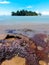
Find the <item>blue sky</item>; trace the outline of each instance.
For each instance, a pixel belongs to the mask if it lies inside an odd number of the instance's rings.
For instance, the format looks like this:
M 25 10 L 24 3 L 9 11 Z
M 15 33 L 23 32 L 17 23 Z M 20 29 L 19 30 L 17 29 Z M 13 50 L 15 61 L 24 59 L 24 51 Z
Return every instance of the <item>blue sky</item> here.
M 44 15 L 49 15 L 49 0 L 0 0 L 0 15 L 10 15 L 12 11 L 22 10 L 23 9 L 27 10 L 36 11 L 38 13 L 39 12 L 43 14 Z

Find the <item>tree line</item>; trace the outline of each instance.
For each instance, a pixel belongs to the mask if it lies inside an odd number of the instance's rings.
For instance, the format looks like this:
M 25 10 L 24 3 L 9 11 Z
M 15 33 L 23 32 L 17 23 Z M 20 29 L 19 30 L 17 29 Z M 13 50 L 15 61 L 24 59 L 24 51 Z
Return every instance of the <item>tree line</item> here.
M 41 13 L 31 12 L 33 11 L 21 10 L 19 11 L 18 9 L 15 13 L 14 11 L 10 14 L 13 16 L 36 16 L 41 15 Z

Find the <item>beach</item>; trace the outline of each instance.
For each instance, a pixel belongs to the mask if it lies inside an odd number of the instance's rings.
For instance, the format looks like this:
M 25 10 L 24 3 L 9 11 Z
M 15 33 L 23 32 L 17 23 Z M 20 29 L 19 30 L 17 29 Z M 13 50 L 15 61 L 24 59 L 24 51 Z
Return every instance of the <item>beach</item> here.
M 38 33 L 45 33 L 45 34 L 49 34 L 49 24 L 31 24 L 31 23 L 26 24 L 25 22 L 24 24 L 17 24 L 17 25 L 0 25 L 0 38 L 4 38 L 8 33 L 9 30 L 13 30 L 14 33 L 14 30 L 15 30 L 15 33 L 22 33 L 24 30 L 28 30 L 29 29 L 29 30 L 33 30 L 29 32 L 30 35 L 30 32 L 35 34 L 38 34 Z M 18 30 L 19 30 L 19 31 Z M 17 31 L 18 31 L 18 32 Z M 12 33 L 11 33 L 12 34 Z
M 24 24 L 20 24 L 10 25 L 0 25 L 0 32 L 4 33 L 5 31 L 6 30 L 10 30 L 11 29 L 16 30 L 21 29 L 19 30 L 24 29 L 29 29 L 33 30 L 37 31 L 35 30 L 40 31 L 47 31 L 48 33 L 49 29 L 49 24 L 36 24 L 30 23 L 26 24 L 28 23 L 22 23 Z M 3 30 L 4 32 L 2 32 Z
M 49 65 L 49 8 L 48 4 L 49 6 L 49 1 L 47 0 L 0 0 L 0 65 Z
M 0 50 L 1 48 L 0 52 L 1 52 L 0 58 L 0 62 L 2 62 L 1 65 L 9 65 L 7 64 L 11 65 L 9 64 L 18 65 L 16 64 L 21 65 L 29 65 L 31 64 L 34 65 L 32 64 L 36 65 L 37 62 L 38 65 L 42 64 L 40 65 L 48 65 L 49 63 L 48 59 L 49 61 L 49 52 L 48 54 L 49 50 L 49 40 L 48 42 L 49 38 L 49 24 L 35 24 L 27 23 L 29 24 L 25 23 L 24 24 L 10 25 L 0 25 Z M 2 53 L 2 49 L 4 51 L 5 49 L 5 54 L 3 51 Z M 39 59 L 41 59 L 42 60 L 37 60 Z M 1 58 L 3 57 L 4 59 Z M 22 42 L 22 46 L 21 44 Z M 29 44 L 29 48 L 28 46 Z M 44 53 L 43 51 L 44 49 Z M 34 55 L 35 53 L 35 57 Z M 28 56 L 29 54 L 29 58 Z M 35 58 L 37 57 L 37 59 Z M 3 56 L 2 55 L 3 53 Z M 37 53 L 37 56 L 36 55 Z M 39 55 L 39 58 L 38 57 Z

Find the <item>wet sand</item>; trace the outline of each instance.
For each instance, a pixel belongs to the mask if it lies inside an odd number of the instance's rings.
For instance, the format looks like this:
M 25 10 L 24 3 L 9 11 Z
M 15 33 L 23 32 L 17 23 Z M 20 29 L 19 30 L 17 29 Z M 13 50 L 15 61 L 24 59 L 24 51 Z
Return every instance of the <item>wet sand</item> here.
M 22 31 L 29 29 L 36 33 L 40 33 L 43 32 L 47 34 L 49 34 L 49 24 L 33 24 L 29 23 L 27 24 L 25 23 L 23 24 L 11 25 L 0 25 L 0 34 L 5 34 L 7 32 L 4 30 L 24 30 Z
M 25 24 L 21 24 L 11 25 L 0 25 L 0 30 L 3 31 L 1 30 L 12 29 L 27 29 L 38 30 L 38 29 L 41 30 L 45 30 L 45 31 L 49 30 L 49 24 L 34 24 L 28 23 L 30 24 L 23 23 Z
M 30 35 L 31 36 L 37 33 L 45 33 L 45 34 L 49 34 L 49 24 L 31 24 L 31 23 L 26 24 L 25 22 L 24 24 L 17 24 L 17 25 L 0 25 L 0 39 L 3 39 L 7 35 L 7 31 L 6 30 L 10 31 L 9 30 L 19 30 L 19 33 L 22 33 L 23 32 L 24 35 Z M 30 31 L 28 32 L 28 28 Z M 18 33 L 18 32 L 16 31 Z M 26 31 L 26 32 L 25 31 Z M 25 32 L 25 33 L 24 33 Z M 30 33 L 31 33 L 31 34 Z

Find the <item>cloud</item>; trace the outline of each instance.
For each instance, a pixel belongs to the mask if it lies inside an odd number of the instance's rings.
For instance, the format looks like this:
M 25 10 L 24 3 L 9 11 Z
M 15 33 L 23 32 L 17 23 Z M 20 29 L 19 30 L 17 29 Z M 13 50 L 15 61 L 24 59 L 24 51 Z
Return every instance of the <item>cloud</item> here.
M 2 12 L 4 11 L 0 11 L 0 16 L 6 15 L 4 16 L 9 15 L 11 15 L 11 12 L 7 11 Z
M 39 11 L 37 10 L 34 12 L 39 13 Z
M 49 11 L 40 11 L 40 12 L 37 10 L 35 11 L 38 13 L 41 13 L 43 15 L 49 15 Z
M 43 15 L 49 15 L 49 11 L 45 11 L 41 12 L 42 14 Z
M 32 6 L 30 5 L 25 8 L 32 8 Z
M 10 2 L 8 1 L 0 1 L 0 4 L 10 4 Z

